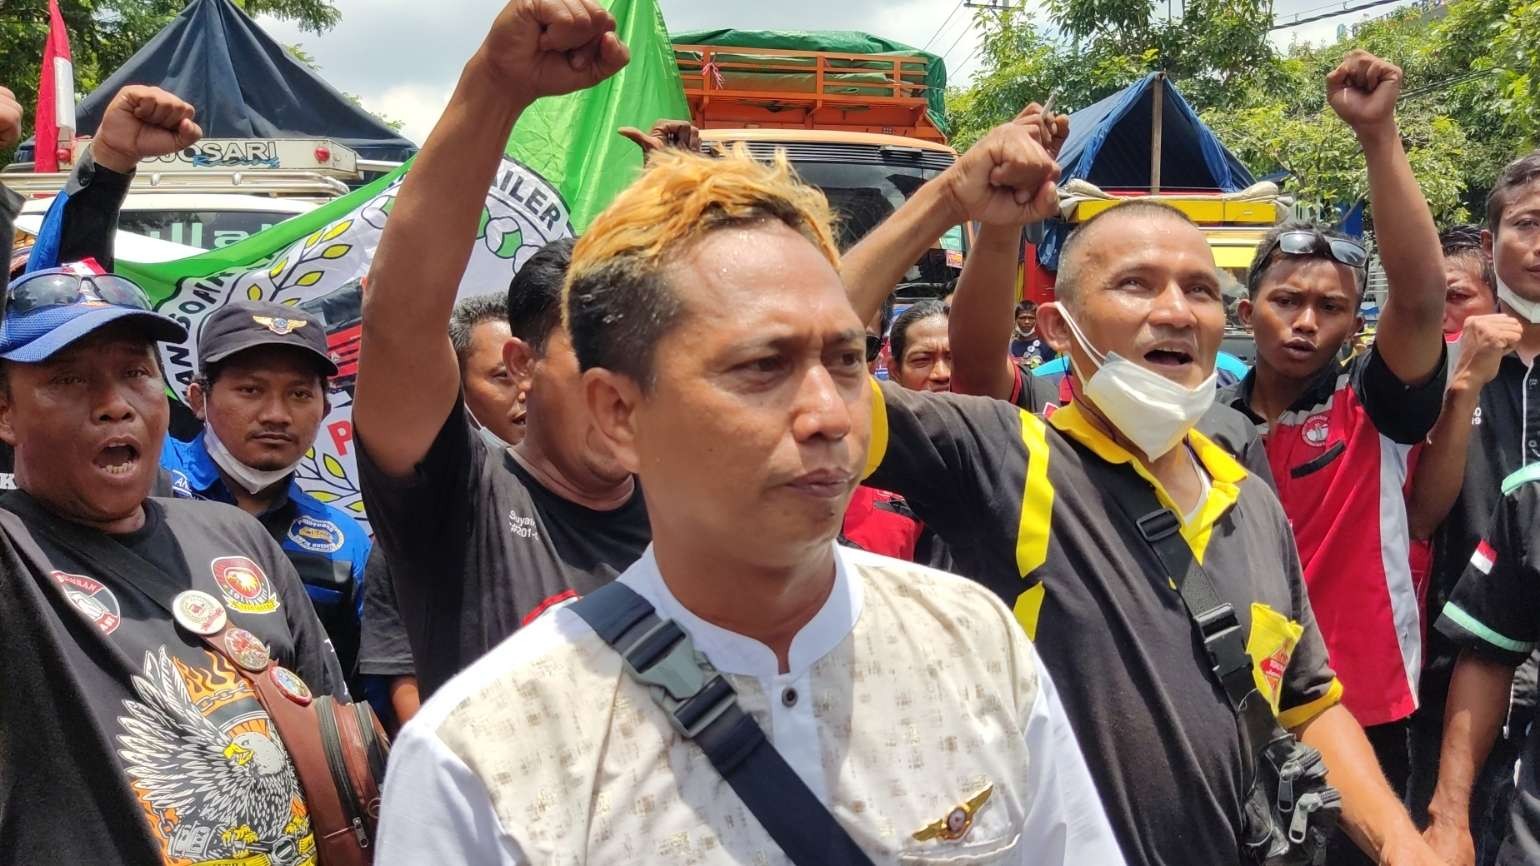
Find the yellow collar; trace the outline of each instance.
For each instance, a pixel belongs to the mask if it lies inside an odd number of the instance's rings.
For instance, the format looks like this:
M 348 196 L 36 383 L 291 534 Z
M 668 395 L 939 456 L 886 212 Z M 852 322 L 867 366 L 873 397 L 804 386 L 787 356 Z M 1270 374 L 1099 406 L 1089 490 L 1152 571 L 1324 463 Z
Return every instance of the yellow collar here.
M 1079 442 L 1103 460 L 1114 465 L 1128 463 L 1153 487 L 1159 501 L 1182 520 L 1182 533 L 1201 563 L 1213 527 L 1238 499 L 1240 484 L 1248 474 L 1244 467 L 1221 447 L 1196 430 L 1189 431 L 1186 441 L 1210 477 L 1210 489 L 1195 518 L 1189 523 L 1162 484 L 1139 459 L 1092 423 L 1077 404 L 1073 402 L 1053 412 L 1048 421 L 1055 429 Z

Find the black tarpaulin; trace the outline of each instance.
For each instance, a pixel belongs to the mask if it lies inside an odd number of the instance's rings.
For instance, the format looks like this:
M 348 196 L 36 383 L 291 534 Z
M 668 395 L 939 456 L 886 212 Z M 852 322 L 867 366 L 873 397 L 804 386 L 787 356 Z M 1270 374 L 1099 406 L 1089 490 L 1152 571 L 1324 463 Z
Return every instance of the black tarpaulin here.
M 415 153 L 418 147 L 346 97 L 290 55 L 229 0 L 191 0 L 185 9 L 77 107 L 77 133 L 85 136 L 93 133 L 114 93 L 127 84 L 160 86 L 193 104 L 206 138 L 322 137 L 333 139 L 357 151 L 362 158 L 403 161 Z M 31 159 L 30 141 L 16 158 Z

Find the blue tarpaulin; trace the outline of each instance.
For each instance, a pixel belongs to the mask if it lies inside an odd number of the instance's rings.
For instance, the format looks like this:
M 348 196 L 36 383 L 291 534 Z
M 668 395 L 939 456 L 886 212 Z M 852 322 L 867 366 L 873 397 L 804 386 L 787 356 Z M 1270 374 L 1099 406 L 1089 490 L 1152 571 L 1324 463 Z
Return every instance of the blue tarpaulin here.
M 141 84 L 161 87 L 192 103 L 197 110 L 196 119 L 208 138 L 316 137 L 334 139 L 368 159 L 405 161 L 418 150 L 414 144 L 350 100 L 293 57 L 228 0 L 191 0 L 182 12 L 77 106 L 77 133 L 87 135 L 94 133 L 111 98 L 124 85 Z M 23 145 L 16 159 L 31 159 L 31 142 Z
M 1255 183 L 1250 171 L 1208 129 L 1168 79 L 1153 72 L 1132 85 L 1070 115 L 1070 134 L 1059 156 L 1063 181 L 1080 178 L 1106 190 L 1149 189 L 1152 148 L 1154 87 L 1163 87 L 1161 178 L 1161 190 L 1236 192 Z M 1056 271 L 1059 251 L 1071 226 L 1057 221 L 1048 224 L 1046 236 L 1038 248 L 1039 264 Z

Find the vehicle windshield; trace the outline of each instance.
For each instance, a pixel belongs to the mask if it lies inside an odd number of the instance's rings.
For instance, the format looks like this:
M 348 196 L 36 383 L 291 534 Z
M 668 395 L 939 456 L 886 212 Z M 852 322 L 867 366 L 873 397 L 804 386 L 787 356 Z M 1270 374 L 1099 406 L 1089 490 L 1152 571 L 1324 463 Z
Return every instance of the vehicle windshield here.
M 836 238 L 842 251 L 851 247 L 891 214 L 925 182 L 939 174 L 941 170 L 905 166 L 854 164 L 796 159 L 793 164 L 803 180 L 817 186 L 824 192 L 837 215 Z M 966 234 L 961 226 L 953 226 L 940 241 L 909 268 L 901 282 L 917 289 L 916 284 L 935 288 L 922 294 L 937 295 L 941 286 L 958 276 L 967 247 Z

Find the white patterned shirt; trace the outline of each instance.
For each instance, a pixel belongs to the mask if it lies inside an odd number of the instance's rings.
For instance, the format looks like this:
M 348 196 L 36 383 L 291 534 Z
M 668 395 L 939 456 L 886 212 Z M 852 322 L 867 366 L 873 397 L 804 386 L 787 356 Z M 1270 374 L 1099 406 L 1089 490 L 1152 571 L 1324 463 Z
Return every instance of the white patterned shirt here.
M 787 674 L 767 646 L 704 621 L 682 606 L 668 589 L 650 549 L 619 579 L 683 628 L 728 682 L 777 750 L 874 863 L 964 863 L 1117 866 L 1124 863 L 1053 685 L 1012 614 L 989 591 L 954 576 L 863 552 L 837 548 L 835 586 L 822 608 L 791 642 Z M 390 759 L 376 862 L 382 866 L 432 864 L 785 864 L 790 862 L 696 745 L 679 737 L 646 689 L 626 675 L 620 657 L 565 605 L 549 611 L 444 686 L 401 733 Z M 960 839 L 923 833 L 989 790 Z

